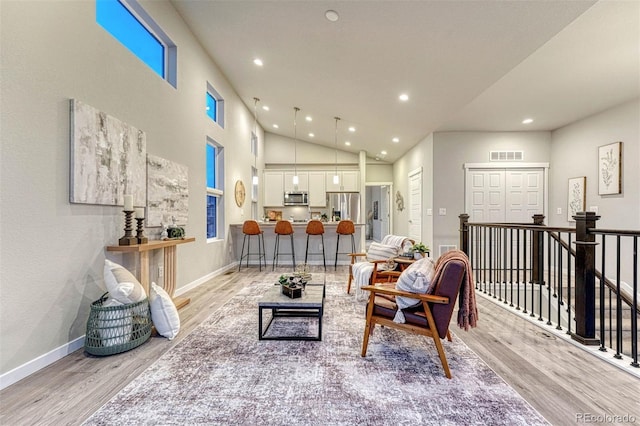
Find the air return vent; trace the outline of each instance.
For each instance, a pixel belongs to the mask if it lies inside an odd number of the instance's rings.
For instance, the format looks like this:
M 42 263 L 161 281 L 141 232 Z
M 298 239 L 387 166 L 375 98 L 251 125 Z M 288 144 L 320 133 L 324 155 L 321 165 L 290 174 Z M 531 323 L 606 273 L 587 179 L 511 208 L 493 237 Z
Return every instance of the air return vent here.
M 456 245 L 439 245 L 439 251 L 438 255 L 440 256 L 449 251 L 458 249 Z
M 523 161 L 523 151 L 490 151 L 490 161 Z

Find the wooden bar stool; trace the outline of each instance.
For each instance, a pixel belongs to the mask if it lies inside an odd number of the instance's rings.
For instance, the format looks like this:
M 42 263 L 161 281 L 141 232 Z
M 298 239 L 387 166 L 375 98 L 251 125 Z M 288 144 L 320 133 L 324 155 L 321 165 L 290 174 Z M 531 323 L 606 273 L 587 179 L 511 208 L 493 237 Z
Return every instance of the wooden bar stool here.
M 279 239 L 280 235 L 289 235 L 291 244 L 291 253 L 284 253 L 284 255 L 291 255 L 293 264 L 292 265 L 295 272 L 295 264 L 296 266 L 295 256 L 293 236 L 294 231 L 291 223 L 287 220 L 281 220 L 276 223 L 274 231 L 276 233 L 276 237 L 274 249 L 274 255 L 272 267 L 274 271 L 278 256 L 280 256 L 279 251 Z
M 249 267 L 249 255 L 257 255 L 259 262 L 259 268 L 261 272 L 262 262 L 264 258 L 264 266 L 267 267 L 266 263 L 264 239 L 263 232 L 260 228 L 259 224 L 254 220 L 246 220 L 243 224 L 243 231 L 244 235 L 238 271 L 240 271 L 242 260 L 246 257 L 247 259 L 246 266 Z M 252 236 L 257 236 L 258 240 L 258 253 L 251 253 L 250 246 Z M 247 242 L 248 237 L 247 252 L 245 255 L 244 252 L 245 242 Z
M 335 257 L 334 269 L 338 270 L 337 269 L 337 263 L 339 251 L 339 243 L 341 235 L 350 235 L 351 237 L 351 253 L 355 253 L 355 238 L 354 240 L 355 227 L 353 221 L 349 220 L 341 220 L 338 224 L 336 228 L 337 236 L 336 250 Z M 341 254 L 347 254 L 346 252 Z
M 308 222 L 306 229 L 307 237 L 305 259 L 305 263 L 307 263 L 307 259 L 309 254 L 320 254 L 319 252 L 315 253 L 309 253 L 309 237 L 313 235 L 317 235 L 321 236 L 322 242 L 322 248 L 323 264 L 326 272 L 326 263 L 323 233 L 324 235 L 324 227 L 322 222 L 318 220 L 312 220 Z

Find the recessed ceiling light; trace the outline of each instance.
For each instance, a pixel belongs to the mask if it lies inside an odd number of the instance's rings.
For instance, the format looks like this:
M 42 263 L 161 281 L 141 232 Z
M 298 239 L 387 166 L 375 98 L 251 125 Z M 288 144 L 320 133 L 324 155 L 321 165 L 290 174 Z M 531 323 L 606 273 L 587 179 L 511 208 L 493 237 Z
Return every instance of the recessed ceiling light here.
M 398 137 L 394 137 L 392 140 L 392 142 L 397 143 L 399 142 L 399 138 Z
M 529 124 L 533 122 L 533 119 L 531 118 L 527 118 L 523 120 L 522 123 L 525 124 Z
M 381 155 L 386 156 L 387 155 L 387 151 L 383 150 L 382 152 L 381 150 Z
M 352 126 L 348 128 L 349 132 L 354 132 L 356 131 L 355 127 Z
M 399 99 L 402 101 L 408 101 L 409 99 L 409 98 L 408 94 L 404 94 L 404 93 L 400 95 L 399 94 Z
M 345 145 L 347 146 L 351 146 L 351 142 L 347 141 L 345 141 Z
M 279 129 L 277 128 L 279 128 L 278 124 L 273 124 L 273 128 Z
M 263 66 L 263 63 L 261 59 L 257 58 L 256 57 L 253 61 L 254 64 L 258 66 Z
M 269 106 L 265 105 L 263 105 L 262 108 L 263 110 L 268 111 L 270 110 Z
M 309 133 L 308 136 L 312 138 L 315 136 L 314 133 Z
M 325 15 L 326 19 L 332 22 L 335 22 L 339 20 L 339 14 L 334 10 L 327 10 L 325 13 Z
M 312 121 L 312 117 L 311 116 L 307 116 L 305 117 L 306 121 L 310 122 Z

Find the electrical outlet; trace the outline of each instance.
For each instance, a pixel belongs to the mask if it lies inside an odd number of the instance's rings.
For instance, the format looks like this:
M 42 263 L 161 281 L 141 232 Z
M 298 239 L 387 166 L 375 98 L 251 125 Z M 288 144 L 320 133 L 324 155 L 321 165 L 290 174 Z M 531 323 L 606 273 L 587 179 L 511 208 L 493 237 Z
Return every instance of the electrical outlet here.
M 160 265 L 162 266 L 158 266 L 158 278 L 162 278 L 164 275 L 164 266 Z
M 558 207 L 556 212 L 558 215 L 562 214 L 562 208 Z

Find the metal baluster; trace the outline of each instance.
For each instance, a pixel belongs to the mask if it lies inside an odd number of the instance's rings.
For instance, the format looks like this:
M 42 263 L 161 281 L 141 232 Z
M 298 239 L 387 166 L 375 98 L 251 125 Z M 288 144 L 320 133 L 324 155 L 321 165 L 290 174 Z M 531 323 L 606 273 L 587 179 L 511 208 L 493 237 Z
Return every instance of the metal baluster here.
M 523 269 L 523 298 L 524 302 L 523 311 L 524 314 L 528 313 L 527 306 L 527 261 L 528 258 L 527 253 L 527 231 L 526 228 L 523 232 L 523 264 L 524 262 Z
M 568 317 L 567 326 L 567 334 L 571 334 L 571 326 L 572 322 L 571 317 L 571 264 L 569 260 L 568 267 L 568 274 L 567 299 L 567 304 L 566 302 L 567 310 L 567 319 Z M 572 257 L 570 252 L 572 245 L 571 236 L 573 235 L 569 232 L 568 245 L 568 258 Z M 562 305 L 564 301 L 562 294 L 559 295 L 563 299 L 560 305 Z M 575 258 L 574 263 L 575 265 Z
M 521 231 L 519 228 L 517 231 L 517 254 L 516 258 L 518 275 L 517 284 L 517 297 L 516 310 L 520 310 L 520 281 L 521 283 L 520 276 L 520 237 Z
M 514 294 L 513 285 L 514 285 L 513 280 L 514 263 L 513 260 L 513 228 L 511 228 L 510 231 L 510 255 L 509 259 L 510 271 L 510 295 L 509 306 L 512 307 L 514 306 L 513 301 Z
M 638 360 L 638 339 L 637 316 L 637 310 L 638 302 L 637 298 L 638 292 L 638 237 L 634 235 L 633 240 L 633 295 L 632 299 L 633 303 L 631 309 L 631 313 L 632 353 L 633 361 L 631 362 L 631 366 L 636 367 L 640 367 Z
M 613 357 L 617 359 L 622 359 L 622 354 L 621 356 L 622 348 L 622 312 L 621 293 L 620 284 L 621 280 L 620 276 L 621 272 L 620 256 L 621 244 L 621 236 L 617 234 L 616 239 L 616 247 L 617 251 L 616 256 L 617 261 L 616 270 L 616 332 L 616 353 Z

